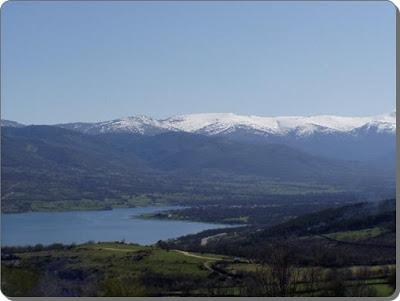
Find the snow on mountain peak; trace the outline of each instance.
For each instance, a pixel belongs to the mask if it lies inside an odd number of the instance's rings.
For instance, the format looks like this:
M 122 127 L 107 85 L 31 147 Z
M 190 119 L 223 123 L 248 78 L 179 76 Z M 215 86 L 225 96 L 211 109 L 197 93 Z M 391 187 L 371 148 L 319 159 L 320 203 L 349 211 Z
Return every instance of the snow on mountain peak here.
M 210 134 L 216 134 L 237 126 L 241 126 L 253 128 L 257 130 L 271 131 L 272 130 L 277 129 L 277 123 L 272 118 L 266 117 L 250 116 L 238 115 L 231 113 L 204 113 L 200 114 L 193 114 L 176 116 L 165 120 L 166 123 L 170 123 L 175 129 L 188 132 L 210 132 Z
M 252 132 L 259 135 L 285 135 L 290 133 L 301 136 L 308 135 L 315 133 L 331 133 L 338 132 L 347 133 L 352 133 L 359 128 L 367 128 L 387 132 L 395 132 L 396 124 L 396 118 L 395 113 L 392 113 L 366 117 L 347 117 L 328 115 L 320 115 L 304 117 L 300 116 L 265 117 L 252 115 L 239 115 L 232 113 L 206 113 L 179 115 L 163 119 L 156 119 L 143 115 L 126 117 L 109 121 L 94 123 L 80 123 L 60 125 L 61 126 L 78 130 L 88 133 L 102 133 L 113 132 L 146 134 L 155 134 L 170 131 L 180 131 L 210 135 L 214 135 L 231 133 L 237 130 L 243 130 Z
M 104 133 L 107 132 L 128 132 L 135 133 L 144 134 L 147 129 L 152 128 L 161 128 L 163 127 L 160 121 L 144 115 L 140 115 L 138 116 L 132 116 L 126 117 L 119 119 L 108 121 L 97 123 L 94 125 L 99 128 L 100 128 L 100 132 Z
M 386 129 L 391 128 L 395 129 L 395 117 L 391 114 L 382 115 L 367 117 L 347 117 L 328 115 L 321 115 L 305 117 L 299 116 L 264 117 L 251 115 L 249 116 L 230 113 L 204 113 L 200 114 L 180 115 L 166 119 L 162 122 L 175 129 L 188 132 L 198 132 L 212 134 L 217 134 L 239 128 L 248 128 L 262 133 L 279 134 L 286 134 L 290 132 L 296 132 L 301 135 L 310 134 L 316 131 L 333 132 L 348 132 L 372 122 L 385 124 Z

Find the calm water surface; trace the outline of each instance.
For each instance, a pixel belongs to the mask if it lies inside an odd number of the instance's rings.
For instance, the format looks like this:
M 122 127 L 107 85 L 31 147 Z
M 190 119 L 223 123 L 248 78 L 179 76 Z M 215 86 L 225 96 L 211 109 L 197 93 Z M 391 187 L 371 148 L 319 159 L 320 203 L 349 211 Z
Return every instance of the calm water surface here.
M 44 244 L 49 244 L 57 242 L 66 244 L 86 242 L 90 240 L 97 241 L 114 241 L 123 239 L 127 242 L 132 242 L 142 244 L 151 244 L 158 241 L 195 233 L 209 229 L 222 228 L 227 226 L 223 225 L 196 222 L 141 219 L 134 217 L 144 213 L 149 213 L 172 209 L 176 209 L 178 207 L 146 207 L 142 208 L 129 208 L 117 209 L 106 211 L 82 211 L 60 212 L 35 212 L 15 214 L 1 214 L 1 238 L 2 246 L 31 245 L 39 243 Z

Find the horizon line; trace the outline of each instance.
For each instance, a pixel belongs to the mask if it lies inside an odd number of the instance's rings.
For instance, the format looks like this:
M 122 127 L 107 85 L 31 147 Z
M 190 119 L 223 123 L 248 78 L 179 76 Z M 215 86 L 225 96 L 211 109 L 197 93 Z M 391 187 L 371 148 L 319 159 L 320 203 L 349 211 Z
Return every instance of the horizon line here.
M 142 117 L 147 118 L 158 121 L 164 121 L 173 118 L 185 116 L 198 115 L 231 115 L 243 117 L 274 118 L 299 118 L 324 117 L 329 117 L 352 118 L 365 118 L 386 115 L 396 113 L 396 109 L 389 112 L 381 113 L 370 115 L 355 116 L 351 116 L 328 114 L 300 115 L 281 115 L 269 116 L 263 115 L 245 114 L 241 114 L 230 112 L 214 112 L 192 113 L 187 113 L 171 115 L 171 116 L 163 118 L 157 118 L 150 116 L 152 115 L 141 114 L 125 116 L 117 118 L 93 121 L 72 121 L 57 123 L 30 123 L 17 121 L 16 119 L 9 119 L 1 117 L 0 121 L 6 121 L 15 122 L 19 124 L 28 126 L 31 125 L 57 125 L 62 124 L 85 123 L 90 124 L 110 121 L 114 121 L 127 119 L 132 118 L 138 118 Z

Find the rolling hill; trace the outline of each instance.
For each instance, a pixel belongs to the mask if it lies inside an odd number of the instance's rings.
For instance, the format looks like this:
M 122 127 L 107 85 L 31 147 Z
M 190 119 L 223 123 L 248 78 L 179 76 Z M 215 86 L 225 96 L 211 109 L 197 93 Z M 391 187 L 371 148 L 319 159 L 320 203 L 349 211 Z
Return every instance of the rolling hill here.
M 371 194 L 378 197 L 394 190 L 394 181 L 393 170 L 381 166 L 357 162 L 325 158 L 310 154 L 287 145 L 265 142 L 249 143 L 218 136 L 209 136 L 184 132 L 168 132 L 152 135 L 126 133 L 88 134 L 55 126 L 31 126 L 11 127 L 3 126 L 2 131 L 2 191 L 3 207 L 17 200 L 29 209 L 29 201 L 78 200 L 86 199 L 93 200 L 119 199 L 122 194 L 126 196 L 147 193 L 198 193 L 216 197 L 222 193 L 235 193 L 243 195 L 246 191 L 259 192 L 259 197 L 268 193 L 267 181 L 284 185 L 289 182 L 313 185 L 327 185 L 338 189 Z
M 156 119 L 145 116 L 136 116 L 95 123 L 80 123 L 58 124 L 58 126 L 90 134 L 121 133 L 136 134 L 150 136 L 168 132 L 181 132 L 224 137 L 235 141 L 256 143 L 261 142 L 284 144 L 316 155 L 335 159 L 364 161 L 375 160 L 395 150 L 396 112 L 392 113 L 365 117 L 346 117 L 325 115 L 305 117 L 299 116 L 269 117 L 236 115 L 231 113 L 216 113 L 180 115 L 164 119 Z

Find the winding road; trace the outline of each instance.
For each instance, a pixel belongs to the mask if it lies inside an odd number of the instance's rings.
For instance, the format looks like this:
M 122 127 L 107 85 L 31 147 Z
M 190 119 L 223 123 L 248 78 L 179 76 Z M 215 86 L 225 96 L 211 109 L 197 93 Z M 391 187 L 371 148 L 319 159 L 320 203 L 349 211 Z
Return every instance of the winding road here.
M 217 270 L 212 267 L 212 261 L 224 260 L 222 258 L 218 258 L 214 257 L 204 256 L 190 253 L 186 251 L 178 250 L 174 249 L 176 250 L 171 250 L 181 254 L 182 254 L 186 256 L 208 260 L 203 263 L 204 268 L 211 272 L 214 272 L 218 274 L 226 276 L 226 275 Z

